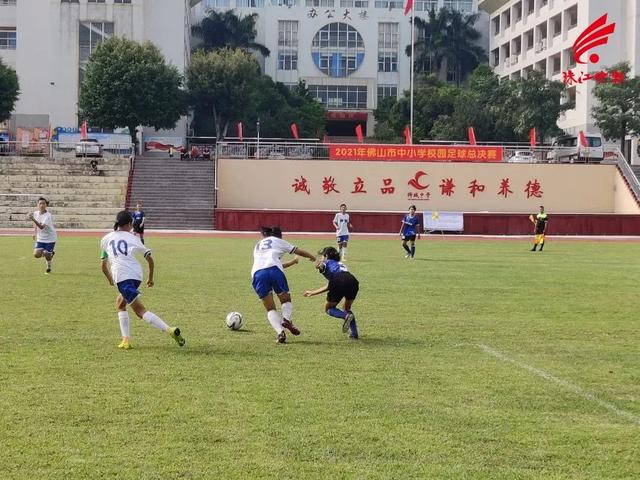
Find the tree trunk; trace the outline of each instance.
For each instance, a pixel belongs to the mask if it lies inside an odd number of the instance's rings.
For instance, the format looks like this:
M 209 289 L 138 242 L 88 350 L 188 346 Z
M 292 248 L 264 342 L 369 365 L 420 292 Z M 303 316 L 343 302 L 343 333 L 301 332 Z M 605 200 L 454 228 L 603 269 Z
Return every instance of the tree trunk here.
M 138 143 L 137 138 L 136 126 L 128 126 L 133 146 L 134 154 L 135 156 L 137 153 L 137 148 L 136 148 Z
M 628 163 L 629 161 L 628 159 L 627 161 L 627 156 L 625 150 L 626 129 L 626 124 L 625 122 L 622 126 L 621 139 L 620 150 L 623 156 Z
M 220 120 L 218 117 L 215 105 L 212 107 L 213 113 L 214 122 L 215 130 L 215 135 L 217 140 L 221 139 L 220 138 L 219 131 L 220 133 Z

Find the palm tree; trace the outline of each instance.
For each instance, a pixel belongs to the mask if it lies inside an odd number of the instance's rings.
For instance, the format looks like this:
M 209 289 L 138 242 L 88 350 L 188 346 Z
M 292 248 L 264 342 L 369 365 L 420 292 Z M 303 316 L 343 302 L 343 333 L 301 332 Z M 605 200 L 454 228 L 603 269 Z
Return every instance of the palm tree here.
M 192 35 L 194 39 L 194 50 L 201 49 L 208 51 L 223 47 L 238 48 L 246 50 L 258 50 L 264 57 L 269 56 L 270 50 L 263 45 L 254 41 L 257 34 L 255 23 L 259 14 L 255 13 L 243 17 L 239 17 L 231 10 L 220 12 L 210 9 L 200 23 L 192 27 Z
M 414 60 L 416 71 L 420 73 L 437 74 L 442 81 L 449 80 L 458 85 L 463 81 L 467 74 L 474 70 L 476 66 L 486 58 L 484 51 L 476 42 L 480 39 L 481 35 L 473 26 L 479 17 L 478 14 L 466 15 L 456 10 L 442 8 L 437 12 L 433 10 L 429 11 L 427 20 L 417 17 L 415 21 L 418 32 L 418 38 L 414 45 L 416 56 Z M 410 56 L 410 45 L 406 50 Z

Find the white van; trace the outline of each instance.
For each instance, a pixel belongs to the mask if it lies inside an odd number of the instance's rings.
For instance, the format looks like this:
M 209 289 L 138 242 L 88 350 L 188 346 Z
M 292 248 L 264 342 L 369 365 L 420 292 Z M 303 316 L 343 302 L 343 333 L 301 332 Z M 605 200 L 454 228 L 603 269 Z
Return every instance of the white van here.
M 553 150 L 549 151 L 547 155 L 547 160 L 551 162 L 567 162 L 571 163 L 578 162 L 601 162 L 604 157 L 604 152 L 602 135 L 598 133 L 584 133 L 589 147 L 581 146 L 577 135 L 564 135 L 557 138 L 553 143 Z

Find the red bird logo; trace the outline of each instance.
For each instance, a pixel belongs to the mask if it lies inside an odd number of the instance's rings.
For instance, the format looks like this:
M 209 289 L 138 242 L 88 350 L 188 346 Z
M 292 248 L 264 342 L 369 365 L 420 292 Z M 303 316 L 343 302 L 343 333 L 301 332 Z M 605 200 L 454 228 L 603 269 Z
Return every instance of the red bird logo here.
M 576 40 L 573 46 L 574 58 L 576 63 L 584 64 L 588 62 L 582 60 L 582 54 L 596 47 L 607 44 L 609 37 L 615 30 L 615 22 L 605 26 L 607 19 L 607 14 L 603 14 L 584 30 Z M 589 62 L 593 63 L 597 63 L 600 58 L 598 54 L 594 53 L 589 56 Z
M 423 190 L 429 187 L 429 184 L 425 185 L 424 186 L 420 184 L 420 178 L 427 175 L 427 173 L 423 171 L 417 171 L 413 179 L 410 179 L 407 184 L 418 190 Z

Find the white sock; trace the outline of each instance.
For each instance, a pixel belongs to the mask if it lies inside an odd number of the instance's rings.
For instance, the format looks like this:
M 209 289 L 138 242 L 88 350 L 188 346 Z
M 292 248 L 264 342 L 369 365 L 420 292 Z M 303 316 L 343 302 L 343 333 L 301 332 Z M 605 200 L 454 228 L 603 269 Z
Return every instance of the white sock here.
M 168 331 L 169 327 L 162 319 L 150 311 L 146 311 L 142 318 L 145 322 L 152 326 L 156 327 L 164 332 Z
M 342 252 L 341 258 L 344 259 L 346 258 L 347 254 L 347 247 L 343 247 Z
M 118 311 L 118 316 L 120 327 L 122 337 L 128 338 L 130 335 L 130 327 L 129 316 L 127 311 Z
M 275 310 L 271 310 L 267 312 L 267 317 L 269 322 L 278 335 L 285 330 L 282 326 L 282 318 L 279 312 Z
M 293 323 L 292 318 L 292 312 L 293 308 L 291 302 L 287 302 L 282 304 L 282 314 L 283 318 L 288 320 Z

